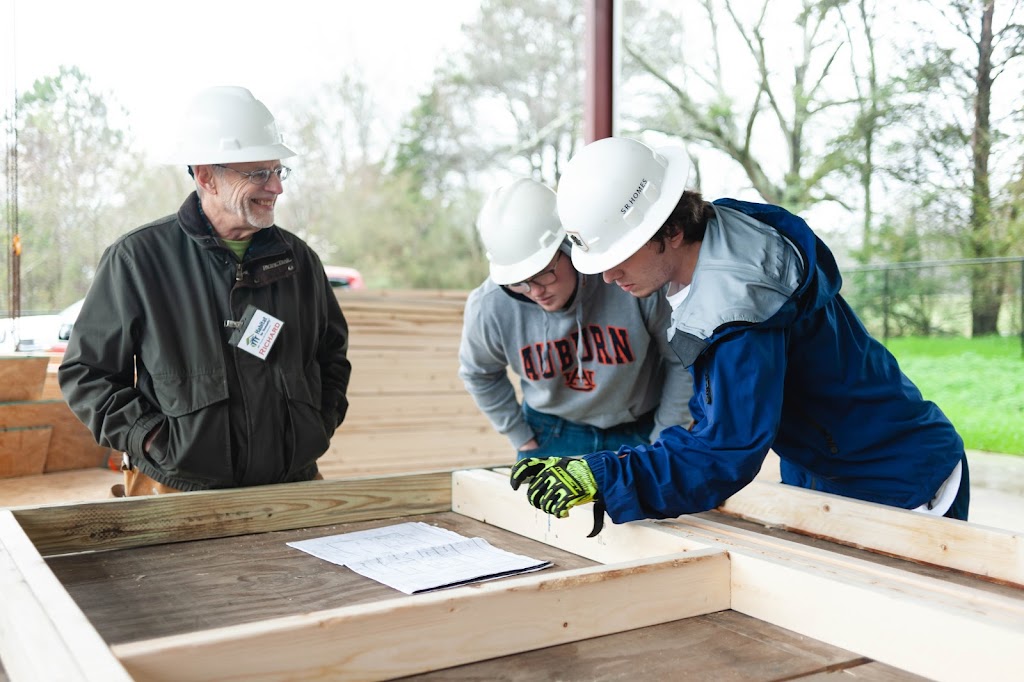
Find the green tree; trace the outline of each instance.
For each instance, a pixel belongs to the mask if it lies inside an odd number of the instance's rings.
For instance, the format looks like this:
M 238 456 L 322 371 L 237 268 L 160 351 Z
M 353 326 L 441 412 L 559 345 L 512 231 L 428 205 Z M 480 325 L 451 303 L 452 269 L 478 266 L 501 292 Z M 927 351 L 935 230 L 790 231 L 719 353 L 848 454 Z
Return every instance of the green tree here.
M 575 152 L 580 140 L 584 70 L 582 59 L 584 17 L 577 2 L 570 0 L 482 0 L 479 17 L 462 28 L 467 44 L 438 69 L 433 90 L 422 102 L 427 108 L 420 111 L 420 117 L 444 116 L 448 125 L 433 125 L 434 136 L 430 141 L 421 138 L 424 148 L 457 149 L 466 170 L 480 172 L 502 167 L 515 174 L 532 176 L 555 187 L 563 166 Z
M 1018 23 L 1024 10 L 1017 0 L 1009 5 L 991 0 L 938 0 L 919 3 L 933 18 L 945 19 L 945 31 L 930 30 L 924 43 L 909 56 L 908 92 L 912 93 L 911 114 L 917 121 L 917 133 L 900 146 L 910 161 L 903 164 L 908 170 L 905 178 L 927 196 L 934 198 L 933 209 L 938 209 L 939 217 L 965 259 L 1007 255 L 1015 244 L 1011 221 L 996 218 L 1007 213 L 1000 205 L 1010 196 L 1007 173 L 993 176 L 993 166 L 1005 168 L 1009 158 L 1014 165 L 1020 157 L 1004 127 L 1011 119 L 1004 113 L 993 116 L 993 107 L 1001 100 L 996 85 L 1006 79 L 1007 93 L 1017 94 L 1019 86 L 1019 58 L 1024 47 L 1024 28 Z M 973 269 L 970 281 L 972 335 L 997 333 L 1006 269 L 979 266 Z M 992 186 L 994 177 L 1006 178 L 996 190 Z
M 83 295 L 104 246 L 123 230 L 116 219 L 115 210 L 123 204 L 122 182 L 125 176 L 121 165 L 127 151 L 127 134 L 116 121 L 124 113 L 110 94 L 97 91 L 90 79 L 76 67 L 61 67 L 57 75 L 37 80 L 19 100 L 18 144 L 20 227 L 24 247 L 21 265 L 23 309 L 59 309 Z

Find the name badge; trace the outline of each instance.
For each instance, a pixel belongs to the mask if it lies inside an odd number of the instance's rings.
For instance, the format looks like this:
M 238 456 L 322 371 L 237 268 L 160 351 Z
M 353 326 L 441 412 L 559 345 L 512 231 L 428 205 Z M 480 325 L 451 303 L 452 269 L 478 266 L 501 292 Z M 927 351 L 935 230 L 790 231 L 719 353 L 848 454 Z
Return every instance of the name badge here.
M 230 344 L 261 359 L 265 360 L 281 332 L 284 322 L 252 306 L 248 305 L 234 332 L 229 339 Z

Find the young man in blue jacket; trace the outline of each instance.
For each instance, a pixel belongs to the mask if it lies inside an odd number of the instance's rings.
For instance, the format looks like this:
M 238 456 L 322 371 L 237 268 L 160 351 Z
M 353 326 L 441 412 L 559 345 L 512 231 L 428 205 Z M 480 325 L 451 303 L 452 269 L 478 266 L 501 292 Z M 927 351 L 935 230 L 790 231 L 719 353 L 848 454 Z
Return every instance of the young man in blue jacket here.
M 571 457 L 521 460 L 512 471 L 513 488 L 529 481 L 528 500 L 542 510 L 562 517 L 575 505 L 597 500 L 616 523 L 646 518 L 666 518 L 713 509 L 753 480 L 770 448 L 780 456 L 782 483 L 966 521 L 969 502 L 968 468 L 962 440 L 941 410 L 923 397 L 884 346 L 872 337 L 839 293 L 842 280 L 832 253 L 800 218 L 776 206 L 723 199 L 708 204 L 698 192 L 685 190 L 690 165 L 682 148 L 653 149 L 628 138 L 607 138 L 590 144 L 570 161 L 560 181 L 558 213 L 572 242 L 572 262 L 581 273 L 599 273 L 636 297 L 657 296 L 664 286 L 673 311 L 669 333 L 674 351 L 694 375 L 693 428 L 669 427 L 654 444 Z

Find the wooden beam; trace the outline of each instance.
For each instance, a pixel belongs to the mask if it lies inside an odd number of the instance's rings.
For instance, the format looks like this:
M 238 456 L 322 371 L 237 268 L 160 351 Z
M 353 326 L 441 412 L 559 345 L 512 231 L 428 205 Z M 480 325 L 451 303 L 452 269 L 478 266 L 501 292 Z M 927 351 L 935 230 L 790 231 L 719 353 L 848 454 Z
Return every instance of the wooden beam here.
M 1024 534 L 910 511 L 776 483 L 754 481 L 727 501 L 719 510 L 746 519 L 847 545 L 927 564 L 946 567 L 1005 583 L 1024 586 Z
M 433 473 L 335 481 L 320 481 L 132 498 L 111 499 L 98 502 L 46 507 L 20 507 L 12 510 L 18 522 L 43 555 L 80 551 L 118 549 L 170 542 L 213 538 L 356 521 L 448 511 L 451 503 L 450 472 Z
M 663 530 L 682 533 L 692 541 L 728 550 L 733 563 L 732 609 L 737 611 L 919 675 L 938 680 L 1009 679 L 1019 665 L 1019 652 L 1024 642 L 1024 591 L 1019 600 L 886 566 L 695 517 L 686 516 L 657 523 Z
M 552 573 L 540 573 L 497 582 L 244 625 L 114 646 L 113 650 L 126 667 L 138 679 L 176 681 L 242 679 L 252 682 L 295 679 L 384 680 L 610 634 L 726 609 L 729 602 L 729 564 L 724 551 L 705 552 Z
M 1021 600 L 1002 598 L 976 588 L 957 586 L 938 580 L 692 516 L 667 521 L 608 524 L 597 538 L 586 539 L 592 517 L 589 506 L 572 510 L 568 519 L 555 519 L 528 506 L 522 491 L 511 491 L 505 471 L 456 472 L 453 483 L 453 509 L 543 542 L 548 542 L 596 560 L 602 560 L 600 538 L 611 531 L 614 552 L 624 551 L 634 527 L 656 547 L 671 542 L 658 534 L 677 535 L 685 548 L 719 548 L 728 550 L 734 566 L 732 609 L 932 679 L 1005 679 L 1024 642 L 1024 592 Z M 976 667 L 981 673 L 964 675 L 965 665 Z M 944 643 L 940 648 L 927 643 L 932 636 Z
M 471 470 L 454 472 L 452 479 L 452 510 L 483 522 L 605 564 L 632 559 L 651 557 L 706 548 L 707 544 L 692 541 L 663 532 L 655 524 L 643 522 L 615 525 L 606 518 L 604 529 L 596 538 L 587 538 L 593 526 L 592 507 L 588 505 L 571 510 L 569 518 L 557 519 L 534 508 L 527 502 L 524 490 L 512 491 L 508 481 L 508 468 L 494 470 Z
M 0 654 L 7 677 L 14 682 L 21 680 L 55 680 L 109 682 L 130 682 L 131 678 L 48 567 L 29 539 L 19 527 L 10 511 L 0 510 L 0 593 L 2 600 L 0 611 Z

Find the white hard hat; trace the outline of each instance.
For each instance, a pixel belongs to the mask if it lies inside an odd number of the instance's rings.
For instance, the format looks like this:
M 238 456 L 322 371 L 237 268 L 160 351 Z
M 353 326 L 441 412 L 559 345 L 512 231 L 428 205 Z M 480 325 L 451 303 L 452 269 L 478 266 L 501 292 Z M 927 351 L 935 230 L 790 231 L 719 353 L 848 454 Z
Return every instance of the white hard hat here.
M 586 146 L 568 162 L 558 185 L 557 210 L 572 245 L 572 261 L 579 273 L 592 274 L 607 271 L 633 255 L 659 230 L 676 206 L 687 184 L 691 168 L 687 153 L 680 147 L 667 147 L 654 150 L 637 140 L 611 137 L 598 140 Z
M 489 196 L 478 215 L 477 226 L 489 263 L 491 279 L 498 284 L 511 284 L 525 280 L 541 271 L 550 261 L 566 236 L 557 216 L 555 192 L 546 186 L 529 178 L 521 178 L 497 189 Z
M 220 164 L 275 160 L 296 156 L 295 152 L 284 145 L 273 116 L 264 104 L 255 98 L 248 89 L 236 86 L 217 86 L 202 90 L 193 98 L 184 113 L 176 145 L 170 152 L 169 163 L 193 165 Z

